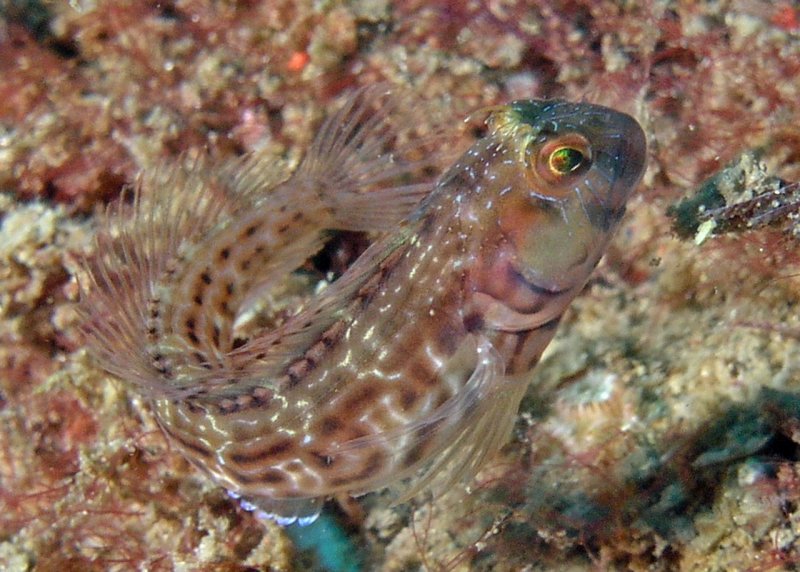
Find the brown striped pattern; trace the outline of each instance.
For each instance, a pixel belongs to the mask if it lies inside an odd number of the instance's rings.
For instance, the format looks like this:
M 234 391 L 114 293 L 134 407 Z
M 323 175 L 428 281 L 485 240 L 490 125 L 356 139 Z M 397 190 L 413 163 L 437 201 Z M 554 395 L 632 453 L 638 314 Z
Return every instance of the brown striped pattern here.
M 154 278 L 143 312 L 148 365 L 186 394 L 154 400 L 155 411 L 164 430 L 187 457 L 232 491 L 257 500 L 275 515 L 290 517 L 318 510 L 320 499 L 338 492 L 364 492 L 412 475 L 425 466 L 435 471 L 421 475 L 423 485 L 447 468 L 435 462 L 446 457 L 457 476 L 475 472 L 478 462 L 501 446 L 533 370 L 566 308 L 598 261 L 644 168 L 644 138 L 638 125 L 627 116 L 587 104 L 523 101 L 496 109 L 489 122 L 490 132 L 443 175 L 438 186 L 396 230 L 374 244 L 349 271 L 276 331 L 237 337 L 236 320 L 253 294 L 300 265 L 320 247 L 321 230 L 332 218 L 315 193 L 337 190 L 295 187 L 309 205 L 289 203 L 293 194 L 276 190 L 272 201 L 256 201 L 214 224 L 204 221 L 202 238 L 175 249 Z M 585 141 L 594 162 L 564 177 L 540 177 L 536 166 L 549 164 L 536 154 L 558 142 Z

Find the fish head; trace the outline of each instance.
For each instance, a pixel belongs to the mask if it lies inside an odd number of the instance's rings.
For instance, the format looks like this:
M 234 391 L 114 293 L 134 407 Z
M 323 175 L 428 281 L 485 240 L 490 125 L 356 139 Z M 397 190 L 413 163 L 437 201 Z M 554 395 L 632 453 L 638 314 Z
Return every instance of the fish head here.
M 560 101 L 519 100 L 497 109 L 488 120 L 495 144 L 505 149 L 497 207 L 498 224 L 504 239 L 511 242 L 518 271 L 529 281 L 543 288 L 560 290 L 584 281 L 599 259 L 625 211 L 626 203 L 640 181 L 646 165 L 646 138 L 637 121 L 629 115 L 598 105 Z

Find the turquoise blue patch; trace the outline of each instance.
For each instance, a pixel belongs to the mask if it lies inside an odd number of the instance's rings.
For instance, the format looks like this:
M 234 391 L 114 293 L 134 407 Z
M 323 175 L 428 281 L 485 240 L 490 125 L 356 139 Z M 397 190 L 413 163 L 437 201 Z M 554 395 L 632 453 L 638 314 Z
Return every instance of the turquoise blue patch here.
M 313 557 L 314 563 L 308 570 L 312 572 L 359 572 L 363 570 L 360 551 L 336 519 L 326 514 L 321 514 L 316 520 L 303 526 L 296 524 L 285 527 L 286 532 L 300 552 L 306 553 Z

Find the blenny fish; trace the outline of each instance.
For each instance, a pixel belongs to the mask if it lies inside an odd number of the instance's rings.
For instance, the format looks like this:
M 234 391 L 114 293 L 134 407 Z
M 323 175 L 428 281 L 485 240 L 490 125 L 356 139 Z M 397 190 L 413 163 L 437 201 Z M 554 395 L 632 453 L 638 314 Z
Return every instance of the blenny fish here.
M 415 140 L 403 136 L 415 110 L 382 86 L 360 90 L 326 122 L 295 173 L 281 183 L 271 182 L 271 162 L 255 156 L 221 168 L 178 168 L 149 175 L 103 216 L 81 303 L 89 349 L 104 368 L 139 389 L 149 401 L 164 432 L 185 456 L 222 486 L 281 523 L 313 520 L 325 498 L 395 486 L 406 500 L 420 491 L 470 477 L 507 439 L 532 372 L 571 300 L 580 292 L 615 231 L 645 167 L 646 143 L 642 129 L 631 116 L 597 105 L 559 101 L 520 100 L 489 109 L 485 134 L 435 180 L 420 178 L 433 159 L 415 152 Z M 329 229 L 380 231 L 374 243 L 337 279 L 282 322 L 263 331 L 243 328 L 242 321 L 277 281 L 296 270 L 323 247 Z

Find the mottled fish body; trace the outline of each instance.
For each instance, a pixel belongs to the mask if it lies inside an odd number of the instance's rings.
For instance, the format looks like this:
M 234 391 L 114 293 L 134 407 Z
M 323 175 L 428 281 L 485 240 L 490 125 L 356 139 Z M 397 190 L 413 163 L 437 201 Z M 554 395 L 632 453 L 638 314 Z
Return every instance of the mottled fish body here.
M 394 98 L 367 89 L 327 122 L 298 173 L 264 193 L 259 169 L 245 164 L 244 175 L 219 177 L 173 176 L 168 197 L 145 200 L 138 191 L 123 232 L 111 232 L 117 216 L 111 216 L 98 241 L 99 260 L 91 267 L 92 290 L 84 306 L 91 347 L 106 369 L 139 386 L 151 400 L 161 426 L 186 456 L 234 494 L 242 496 L 282 522 L 314 517 L 325 498 L 338 493 L 356 494 L 404 482 L 406 497 L 438 481 L 471 476 L 506 440 L 533 369 L 556 330 L 558 321 L 601 257 L 642 174 L 647 150 L 642 130 L 632 117 L 600 106 L 553 101 L 520 101 L 492 109 L 486 134 L 434 183 L 399 186 L 396 181 L 425 167 L 432 159 L 406 159 L 404 150 L 386 151 L 403 137 L 388 112 L 397 106 Z M 343 275 L 278 328 L 245 336 L 237 330 L 237 319 L 276 277 L 292 271 L 322 247 L 326 227 L 387 231 Z

